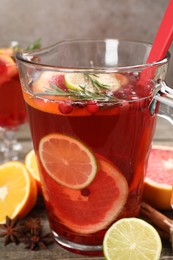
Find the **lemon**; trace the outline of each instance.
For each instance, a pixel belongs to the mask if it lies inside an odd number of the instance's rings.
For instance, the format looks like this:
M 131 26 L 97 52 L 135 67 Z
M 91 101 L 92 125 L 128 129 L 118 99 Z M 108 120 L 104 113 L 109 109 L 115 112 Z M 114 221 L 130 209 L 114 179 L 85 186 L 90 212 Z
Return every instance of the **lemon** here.
M 120 81 L 116 78 L 115 74 L 92 74 L 72 73 L 67 73 L 65 76 L 65 84 L 67 88 L 72 90 L 75 91 L 82 91 L 85 89 L 84 88 L 94 93 L 97 89 L 95 88 L 93 83 L 95 82 L 98 88 L 100 84 L 101 85 L 104 87 L 99 89 L 102 90 L 106 90 L 114 92 L 115 91 L 120 88 Z
M 145 221 L 137 218 L 125 218 L 118 221 L 111 226 L 106 233 L 104 239 L 103 243 L 103 247 L 104 255 L 107 260 L 116 260 L 120 259 L 125 260 L 141 260 L 145 259 L 152 260 L 156 260 L 160 259 L 161 252 L 162 246 L 160 237 L 156 229 Z

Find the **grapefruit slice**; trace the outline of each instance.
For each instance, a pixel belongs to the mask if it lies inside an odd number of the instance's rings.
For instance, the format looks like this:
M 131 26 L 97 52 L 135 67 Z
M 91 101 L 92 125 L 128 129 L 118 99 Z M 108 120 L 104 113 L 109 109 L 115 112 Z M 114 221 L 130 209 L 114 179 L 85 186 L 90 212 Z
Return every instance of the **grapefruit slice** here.
M 154 207 L 160 209 L 170 209 L 171 205 L 170 201 L 171 199 L 172 188 L 173 182 L 173 147 L 161 146 L 153 146 L 150 154 L 149 159 L 146 178 L 145 179 L 143 195 L 143 200 L 147 202 Z
M 39 149 L 40 158 L 44 168 L 47 172 L 54 180 L 60 184 L 73 189 L 81 189 L 87 186 L 92 182 L 95 177 L 97 170 L 97 165 L 95 157 L 88 147 L 81 142 L 69 136 L 60 134 L 51 134 L 42 138 L 40 142 Z
M 58 217 L 65 226 L 74 231 L 83 234 L 91 234 L 101 230 L 108 227 L 118 216 L 122 210 L 126 202 L 128 194 L 128 186 L 127 182 L 125 178 L 119 170 L 111 163 L 106 159 L 104 161 L 103 157 L 97 157 L 98 167 L 98 171 L 94 180 L 86 188 L 79 190 L 74 190 L 59 186 L 56 187 L 52 182 L 48 184 L 51 187 L 49 197 L 50 202 L 54 210 L 54 214 Z M 56 193 L 53 191 L 56 190 Z

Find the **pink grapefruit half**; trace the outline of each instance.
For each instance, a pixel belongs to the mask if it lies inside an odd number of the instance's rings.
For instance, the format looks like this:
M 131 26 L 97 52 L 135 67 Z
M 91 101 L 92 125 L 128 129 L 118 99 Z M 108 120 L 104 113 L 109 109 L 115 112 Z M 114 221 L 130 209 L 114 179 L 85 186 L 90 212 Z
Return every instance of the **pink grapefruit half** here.
M 143 195 L 143 200 L 150 204 L 151 205 L 156 208 L 165 210 L 171 208 L 171 201 L 170 203 L 171 198 L 173 181 L 173 147 L 163 146 L 153 146 L 150 154 L 149 159 L 146 178 L 145 179 Z
M 107 227 L 114 221 L 115 221 L 122 210 L 126 202 L 128 194 L 128 186 L 127 182 L 125 178 L 119 170 L 107 160 L 105 160 L 97 155 L 98 170 L 96 175 L 94 179 L 88 186 L 81 190 L 76 190 L 57 185 L 56 189 L 56 193 L 53 192 L 54 188 L 51 183 L 52 190 L 51 188 L 49 195 L 49 199 L 51 204 L 54 209 L 54 213 L 66 227 L 76 232 L 84 234 L 91 234 L 101 230 Z

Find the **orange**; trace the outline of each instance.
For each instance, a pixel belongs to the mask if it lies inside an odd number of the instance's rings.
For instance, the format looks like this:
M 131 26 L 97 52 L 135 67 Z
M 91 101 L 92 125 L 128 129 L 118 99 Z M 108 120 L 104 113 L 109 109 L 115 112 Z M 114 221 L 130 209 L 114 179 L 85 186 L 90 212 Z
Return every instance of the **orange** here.
M 161 209 L 166 210 L 171 208 L 171 199 L 173 180 L 173 147 L 163 146 L 155 146 L 157 145 L 153 146 L 150 154 L 149 159 L 146 177 L 145 179 L 143 195 L 143 200 L 145 201 L 154 207 L 158 209 Z
M 37 195 L 37 189 L 35 181 L 28 172 L 27 169 L 23 163 L 16 161 L 8 162 L 0 165 L 0 224 L 5 223 L 5 218 L 7 216 L 13 219 L 17 216 L 20 218 L 26 216 L 36 203 Z
M 84 144 L 76 139 L 66 135 L 58 134 L 51 134 L 42 138 L 40 142 L 39 149 L 40 158 L 44 168 L 47 172 L 54 180 L 60 184 L 73 189 L 81 189 L 89 185 L 95 177 L 97 170 L 97 165 L 95 157 L 88 147 Z
M 0 54 L 4 54 L 12 57 L 13 55 L 14 57 L 14 52 L 13 48 L 0 48 Z
M 41 186 L 41 184 L 40 179 L 38 166 L 35 152 L 33 151 L 35 150 L 31 150 L 30 153 L 29 151 L 25 158 L 25 164 L 29 172 L 32 176 L 36 182 L 38 191 L 39 195 L 40 194 L 42 193 Z

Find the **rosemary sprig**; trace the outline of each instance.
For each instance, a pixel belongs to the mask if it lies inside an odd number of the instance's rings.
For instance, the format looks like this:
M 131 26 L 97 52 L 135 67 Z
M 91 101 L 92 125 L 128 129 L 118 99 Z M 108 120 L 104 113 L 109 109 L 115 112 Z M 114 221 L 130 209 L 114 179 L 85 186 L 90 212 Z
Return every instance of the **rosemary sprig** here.
M 41 47 L 41 39 L 38 39 L 36 40 L 32 43 L 28 45 L 25 49 L 25 51 L 33 50 L 38 49 Z M 19 42 L 17 41 L 12 41 L 10 47 L 11 48 L 13 49 L 13 54 L 15 55 L 16 52 L 22 49 L 22 47 L 21 47 Z
M 95 77 L 97 78 L 98 77 L 97 74 L 84 74 L 87 79 L 91 82 L 94 87 L 100 91 L 99 87 L 100 88 L 106 90 L 108 90 L 110 88 L 109 85 L 103 84 L 98 81 L 99 80 L 92 78 Z
M 45 88 L 45 91 L 43 92 L 35 93 L 34 96 L 42 96 L 46 95 L 49 96 L 55 95 L 71 97 L 72 96 L 77 98 L 81 100 L 106 100 L 115 100 L 114 95 L 113 97 L 112 92 L 109 92 L 110 86 L 105 84 L 100 83 L 96 78 L 98 78 L 99 77 L 95 74 L 83 74 L 86 82 L 85 85 L 79 85 L 81 91 L 71 90 L 73 89 L 68 89 L 68 92 L 64 91 L 54 84 L 50 83 L 51 88 Z
M 85 91 L 79 91 L 69 90 L 69 92 L 66 92 L 61 89 L 55 85 L 51 84 L 52 89 L 45 88 L 45 92 L 41 92 L 33 93 L 34 96 L 52 96 L 56 95 L 70 97 L 75 97 L 80 100 L 105 100 L 112 100 L 116 99 L 112 96 L 105 93 L 106 94 L 99 92 L 101 93 L 95 93 L 90 91 L 86 89 L 83 90 Z
M 39 38 L 40 39 L 36 39 L 33 43 L 29 44 L 27 48 L 26 47 L 26 51 L 38 49 L 41 47 L 41 39 Z

